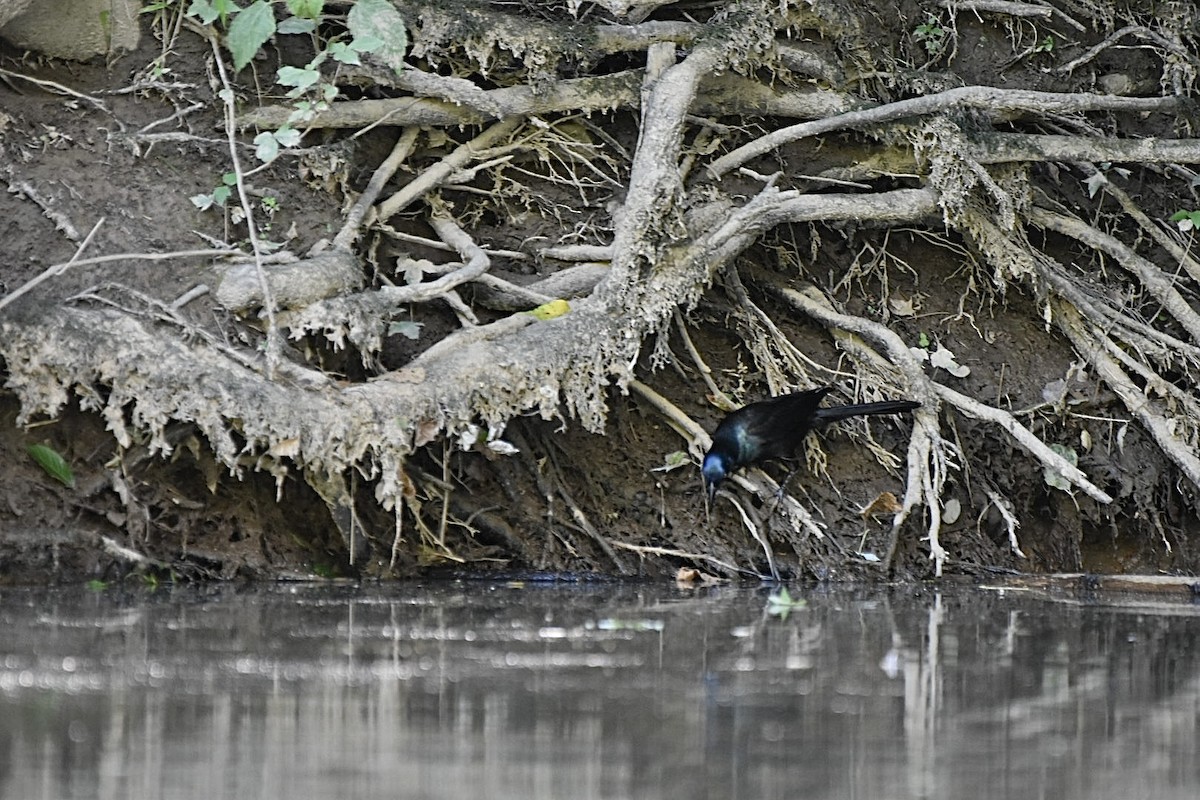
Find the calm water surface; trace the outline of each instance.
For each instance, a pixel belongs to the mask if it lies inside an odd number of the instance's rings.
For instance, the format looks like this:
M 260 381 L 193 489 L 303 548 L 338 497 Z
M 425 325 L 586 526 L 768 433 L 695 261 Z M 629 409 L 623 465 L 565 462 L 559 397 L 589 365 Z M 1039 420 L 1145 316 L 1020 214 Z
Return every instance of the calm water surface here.
M 171 590 L 151 593 L 4 590 L 0 599 L 0 798 L 569 798 L 1022 798 L 1189 798 L 1200 797 L 1200 609 L 1187 605 L 1053 601 L 1011 591 L 794 589 L 808 604 L 783 616 L 768 612 L 767 589 L 463 584 L 352 588 L 300 586 Z

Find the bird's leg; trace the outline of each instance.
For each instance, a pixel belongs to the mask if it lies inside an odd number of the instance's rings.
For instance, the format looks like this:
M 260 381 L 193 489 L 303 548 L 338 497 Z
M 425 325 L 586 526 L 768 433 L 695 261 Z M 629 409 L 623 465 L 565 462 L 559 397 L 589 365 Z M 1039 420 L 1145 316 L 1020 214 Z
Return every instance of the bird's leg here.
M 786 490 L 787 485 L 800 470 L 802 466 L 798 465 L 790 471 L 785 478 L 779 485 L 776 495 L 777 502 L 782 500 Z

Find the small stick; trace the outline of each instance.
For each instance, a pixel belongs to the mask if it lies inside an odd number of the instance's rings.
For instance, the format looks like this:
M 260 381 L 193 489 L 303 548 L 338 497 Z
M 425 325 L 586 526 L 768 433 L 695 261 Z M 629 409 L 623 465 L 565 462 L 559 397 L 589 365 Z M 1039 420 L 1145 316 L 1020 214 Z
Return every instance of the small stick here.
M 53 265 L 6 296 L 0 299 L 0 309 L 2 309 L 40 284 L 67 271 L 73 265 L 77 266 L 88 262 L 80 261 L 79 257 L 92 241 L 105 219 L 101 217 L 95 224 L 85 239 L 78 247 L 73 257 L 68 262 Z

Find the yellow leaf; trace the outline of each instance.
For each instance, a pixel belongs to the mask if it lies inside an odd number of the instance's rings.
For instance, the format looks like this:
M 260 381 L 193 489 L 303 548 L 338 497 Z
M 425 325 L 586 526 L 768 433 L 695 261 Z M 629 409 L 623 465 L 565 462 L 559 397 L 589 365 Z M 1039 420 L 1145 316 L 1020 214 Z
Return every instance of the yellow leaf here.
M 560 299 L 556 299 L 540 306 L 528 312 L 538 319 L 544 321 L 553 319 L 562 316 L 570 311 L 570 305 L 566 300 Z

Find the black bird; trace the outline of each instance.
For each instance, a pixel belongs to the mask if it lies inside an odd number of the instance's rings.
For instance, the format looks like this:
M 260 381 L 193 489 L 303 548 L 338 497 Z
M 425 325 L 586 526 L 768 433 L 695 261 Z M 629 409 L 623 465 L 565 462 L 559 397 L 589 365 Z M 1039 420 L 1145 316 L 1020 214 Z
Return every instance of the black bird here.
M 888 401 L 823 408 L 817 407 L 833 387 L 823 387 L 751 403 L 727 415 L 718 426 L 713 436 L 713 444 L 704 458 L 702 470 L 710 501 L 714 498 L 719 485 L 737 469 L 771 459 L 793 457 L 807 433 L 832 422 L 856 416 L 903 413 L 918 408 L 921 403 L 905 400 Z

